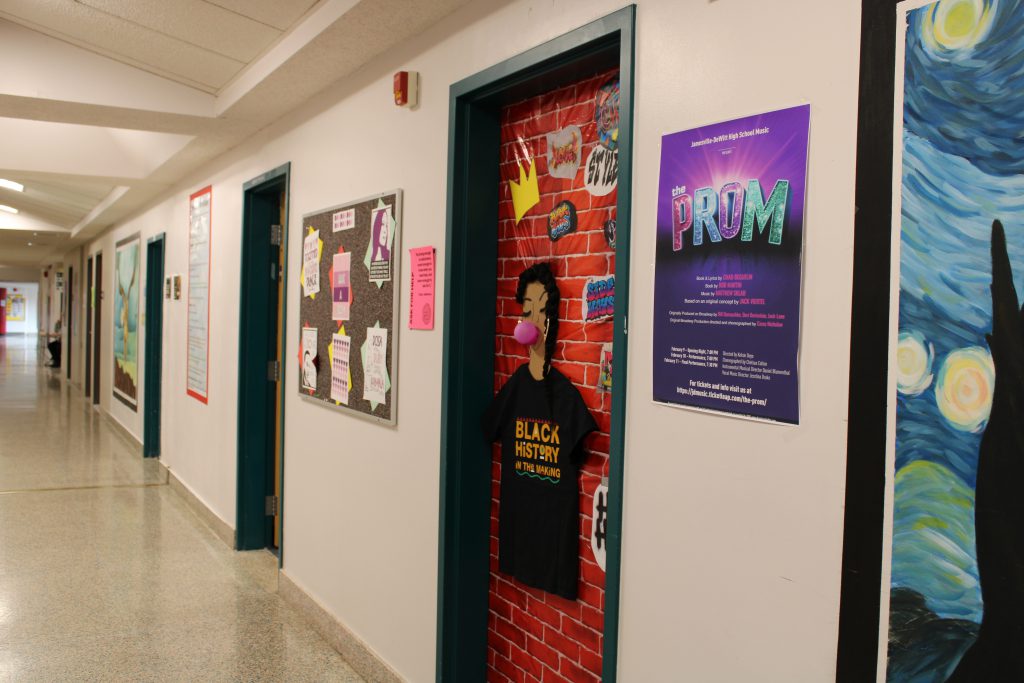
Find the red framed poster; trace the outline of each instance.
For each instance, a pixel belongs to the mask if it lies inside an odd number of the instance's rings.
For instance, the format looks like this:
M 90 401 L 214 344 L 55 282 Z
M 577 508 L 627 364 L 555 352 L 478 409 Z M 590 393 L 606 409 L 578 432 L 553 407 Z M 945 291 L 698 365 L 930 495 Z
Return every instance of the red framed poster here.
M 189 257 L 187 345 L 187 375 L 186 386 L 187 394 L 206 404 L 208 399 L 209 320 L 210 302 L 209 280 L 210 276 L 212 186 L 207 186 L 190 196 L 189 217 Z

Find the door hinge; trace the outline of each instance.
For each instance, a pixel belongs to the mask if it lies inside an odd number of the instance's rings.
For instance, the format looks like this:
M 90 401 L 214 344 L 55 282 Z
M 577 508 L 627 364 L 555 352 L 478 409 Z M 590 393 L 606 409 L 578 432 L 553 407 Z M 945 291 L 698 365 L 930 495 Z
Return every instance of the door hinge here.
M 270 225 L 270 239 L 271 245 L 277 246 L 281 246 L 283 239 L 283 227 L 280 225 Z
M 275 495 L 265 496 L 265 512 L 266 516 L 274 516 L 278 515 L 279 509 L 279 498 Z
M 267 379 L 271 382 L 276 382 L 280 381 L 280 362 L 276 360 L 268 361 L 267 374 Z

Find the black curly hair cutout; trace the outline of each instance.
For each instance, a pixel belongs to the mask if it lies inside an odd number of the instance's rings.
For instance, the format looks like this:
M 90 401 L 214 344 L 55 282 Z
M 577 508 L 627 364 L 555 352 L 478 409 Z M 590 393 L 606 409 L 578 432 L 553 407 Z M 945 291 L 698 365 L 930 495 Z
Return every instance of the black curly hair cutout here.
M 529 284 L 538 283 L 542 285 L 547 295 L 547 301 L 544 310 L 546 317 L 546 330 L 543 375 L 547 377 L 556 346 L 558 336 L 560 301 L 560 292 L 549 263 L 542 262 L 529 267 L 520 274 L 516 292 L 516 302 L 523 305 L 526 288 Z

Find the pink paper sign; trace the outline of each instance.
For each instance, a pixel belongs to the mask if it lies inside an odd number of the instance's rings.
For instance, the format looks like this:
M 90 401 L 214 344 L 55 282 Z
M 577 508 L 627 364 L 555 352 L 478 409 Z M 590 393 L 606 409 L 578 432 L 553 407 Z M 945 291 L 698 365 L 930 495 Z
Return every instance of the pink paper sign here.
M 433 330 L 434 326 L 435 259 L 435 249 L 431 246 L 409 249 L 411 265 L 410 271 L 411 276 L 409 320 L 409 329 Z

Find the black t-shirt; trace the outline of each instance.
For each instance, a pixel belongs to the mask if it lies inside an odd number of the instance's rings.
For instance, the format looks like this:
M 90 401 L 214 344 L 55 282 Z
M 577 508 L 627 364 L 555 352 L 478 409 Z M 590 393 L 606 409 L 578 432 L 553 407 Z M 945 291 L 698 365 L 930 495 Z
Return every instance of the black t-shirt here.
M 579 531 L 579 469 L 583 461 L 582 438 L 598 428 L 578 390 L 562 373 L 552 367 L 544 380 L 534 380 L 527 364 L 520 366 L 499 392 L 482 418 L 487 441 L 501 440 L 501 497 L 499 509 L 499 569 L 526 584 L 573 600 L 577 598 Z

